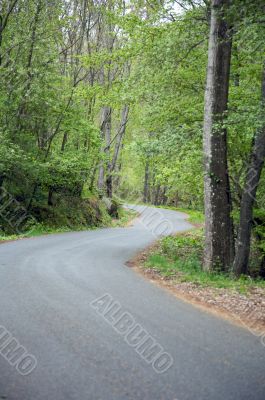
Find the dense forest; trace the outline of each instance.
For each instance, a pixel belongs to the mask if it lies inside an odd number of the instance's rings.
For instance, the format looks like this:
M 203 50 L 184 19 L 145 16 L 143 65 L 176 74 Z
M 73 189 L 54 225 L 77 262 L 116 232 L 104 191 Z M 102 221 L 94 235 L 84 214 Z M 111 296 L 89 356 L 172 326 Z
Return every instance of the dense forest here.
M 112 213 L 119 199 L 205 211 L 205 252 L 203 268 L 207 270 L 233 271 L 235 275 L 249 274 L 265 276 L 265 177 L 262 171 L 265 154 L 265 5 L 263 0 L 189 0 L 183 1 L 131 0 L 0 0 L 0 143 L 1 229 L 6 235 L 18 229 L 27 230 L 32 224 L 71 225 L 99 225 L 106 212 Z

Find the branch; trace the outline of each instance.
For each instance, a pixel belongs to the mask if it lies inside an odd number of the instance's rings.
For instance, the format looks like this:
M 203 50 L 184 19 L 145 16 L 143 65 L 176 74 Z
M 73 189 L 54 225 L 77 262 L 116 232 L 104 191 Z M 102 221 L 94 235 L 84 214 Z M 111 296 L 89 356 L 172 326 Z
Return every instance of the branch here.
M 5 17 L 1 26 L 0 27 L 0 32 L 2 33 L 5 28 L 7 24 L 8 19 L 13 10 L 16 5 L 18 1 L 19 0 L 14 0 L 12 4 L 11 4 L 9 9 Z

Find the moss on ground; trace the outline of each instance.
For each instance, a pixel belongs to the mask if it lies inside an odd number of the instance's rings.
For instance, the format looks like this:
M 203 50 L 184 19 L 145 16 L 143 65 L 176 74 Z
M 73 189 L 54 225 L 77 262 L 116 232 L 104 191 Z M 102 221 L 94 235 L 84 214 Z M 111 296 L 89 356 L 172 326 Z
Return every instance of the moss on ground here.
M 113 208 L 107 209 L 106 201 L 95 196 L 91 196 L 85 199 L 72 197 L 64 198 L 57 200 L 56 206 L 33 206 L 26 225 L 22 229 L 17 232 L 12 232 L 6 225 L 0 233 L 0 241 L 7 241 L 53 233 L 58 233 L 74 231 L 79 231 L 98 228 L 99 227 L 120 227 L 125 226 L 138 214 L 134 211 L 125 209 L 115 201 L 115 210 L 116 208 L 115 217 L 112 216 Z

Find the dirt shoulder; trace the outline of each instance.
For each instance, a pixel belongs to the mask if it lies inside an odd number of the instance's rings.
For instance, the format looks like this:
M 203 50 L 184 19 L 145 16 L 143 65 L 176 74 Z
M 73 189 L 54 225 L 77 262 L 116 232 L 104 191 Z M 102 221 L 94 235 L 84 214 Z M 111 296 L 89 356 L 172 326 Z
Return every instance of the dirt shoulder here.
M 251 287 L 247 294 L 242 294 L 235 290 L 223 288 L 208 287 L 202 286 L 192 282 L 182 282 L 175 276 L 172 278 L 163 276 L 158 272 L 152 268 L 145 267 L 146 261 L 150 255 L 158 248 L 158 242 L 151 246 L 139 254 L 133 259 L 127 262 L 127 266 L 132 268 L 138 273 L 148 279 L 153 283 L 160 286 L 169 291 L 176 297 L 188 302 L 201 309 L 223 318 L 250 331 L 255 335 L 262 337 L 265 345 L 265 289 L 258 287 Z

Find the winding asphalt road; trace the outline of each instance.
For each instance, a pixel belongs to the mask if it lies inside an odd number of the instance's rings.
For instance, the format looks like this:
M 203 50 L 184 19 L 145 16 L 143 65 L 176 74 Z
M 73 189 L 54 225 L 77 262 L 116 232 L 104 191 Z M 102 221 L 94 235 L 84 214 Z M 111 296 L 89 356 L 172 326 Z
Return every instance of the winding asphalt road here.
M 265 400 L 265 349 L 259 338 L 244 330 L 177 299 L 163 289 L 158 287 L 125 266 L 125 262 L 154 240 L 154 233 L 168 233 L 167 228 L 178 231 L 190 228 L 183 214 L 167 210 L 158 210 L 156 216 L 151 216 L 156 209 L 147 208 L 143 213 L 142 219 L 129 228 L 100 229 L 91 231 L 59 234 L 7 243 L 0 245 L 0 399 L 15 400 L 145 400 Z M 110 297 L 149 334 L 174 359 L 173 364 L 166 372 L 158 374 L 134 348 L 126 343 L 124 336 L 90 304 L 105 294 Z M 17 368 L 4 357 L 3 344 L 4 330 L 8 330 L 20 345 L 36 357 L 37 367 L 28 375 L 24 376 L 19 373 L 24 367 Z

